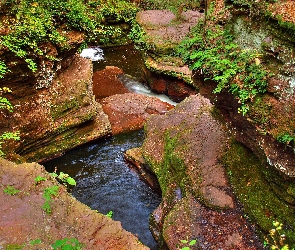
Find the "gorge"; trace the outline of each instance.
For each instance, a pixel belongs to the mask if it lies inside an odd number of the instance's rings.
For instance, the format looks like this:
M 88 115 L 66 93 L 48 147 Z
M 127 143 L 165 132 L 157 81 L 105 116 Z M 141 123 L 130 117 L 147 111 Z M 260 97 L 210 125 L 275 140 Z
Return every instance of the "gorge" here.
M 0 197 L 2 201 L 0 227 L 0 248 L 19 247 L 26 249 L 50 249 L 56 240 L 73 238 L 84 244 L 85 249 L 147 249 L 136 237 L 123 229 L 120 224 L 78 202 L 38 164 L 59 156 L 72 149 L 89 142 L 96 143 L 111 137 L 144 128 L 144 142 L 125 152 L 125 158 L 132 162 L 141 177 L 161 190 L 162 200 L 150 217 L 150 229 L 160 249 L 181 249 L 187 247 L 191 249 L 294 249 L 295 242 L 294 206 L 295 202 L 294 181 L 294 86 L 294 1 L 249 1 L 187 1 L 183 2 L 147 0 L 134 3 L 127 1 L 77 2 L 75 13 L 65 2 L 49 7 L 42 0 L 27 4 L 27 0 L 19 3 L 18 8 L 25 10 L 15 15 L 15 2 L 1 2 L 1 76 L 0 80 L 1 88 L 7 87 L 13 92 L 3 91 L 1 95 L 13 104 L 13 113 L 1 108 L 0 132 L 19 131 L 20 140 L 6 140 L 1 144 L 7 160 L 1 159 Z M 78 49 L 85 46 L 85 41 L 90 45 L 99 45 L 105 51 L 109 49 L 121 60 L 118 66 L 108 62 L 99 66 L 79 56 Z M 143 80 L 154 93 L 167 95 L 175 102 L 167 103 L 153 97 L 132 93 L 123 82 L 134 81 L 133 77 Z M 132 43 L 140 52 L 141 59 L 137 60 L 132 49 L 121 55 L 117 47 Z M 128 72 L 127 56 L 131 57 L 133 73 Z M 53 187 L 57 190 L 49 198 L 44 194 Z M 44 203 L 50 206 L 52 213 L 43 211 Z M 157 176 L 157 183 L 150 178 Z M 29 36 L 28 40 L 19 38 Z M 34 28 L 39 24 L 37 33 Z

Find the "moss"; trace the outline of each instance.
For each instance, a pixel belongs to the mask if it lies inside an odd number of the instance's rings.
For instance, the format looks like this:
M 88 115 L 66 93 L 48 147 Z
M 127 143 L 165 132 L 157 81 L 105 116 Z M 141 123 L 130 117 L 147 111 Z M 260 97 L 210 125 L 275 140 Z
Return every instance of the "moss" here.
M 261 232 L 265 237 L 273 227 L 273 221 L 280 221 L 285 227 L 286 235 L 288 235 L 285 243 L 288 243 L 290 247 L 295 247 L 295 233 L 294 208 L 283 200 L 275 193 L 266 176 L 276 174 L 271 171 L 258 160 L 251 151 L 246 148 L 240 143 L 234 142 L 223 158 L 223 162 L 225 165 L 229 174 L 229 178 L 235 192 L 239 200 L 242 204 L 245 212 L 253 223 L 257 224 L 262 231 Z
M 164 135 L 164 154 L 161 163 L 156 163 L 150 160 L 148 162 L 157 176 L 162 192 L 163 198 L 169 191 L 170 186 L 174 187 L 173 192 L 177 187 L 181 187 L 182 194 L 185 194 L 185 188 L 188 184 L 188 179 L 186 176 L 186 167 L 182 158 L 178 154 L 175 149 L 177 144 L 178 144 L 178 140 L 177 136 L 171 137 L 167 130 Z
M 19 250 L 23 249 L 24 245 L 12 244 L 6 244 L 4 245 L 5 249 L 10 250 L 18 250 L 19 248 Z
M 72 99 L 71 99 L 60 104 L 56 104 L 51 107 L 51 115 L 53 119 L 58 119 L 64 116 L 64 115 L 68 113 L 66 112 L 72 109 L 76 109 L 80 108 L 81 100 L 80 100 L 76 97 Z
M 295 205 L 295 178 L 291 178 L 279 172 L 275 169 L 271 167 L 264 169 L 263 168 L 263 172 L 270 185 L 280 198 L 289 203 L 293 205 Z
M 271 116 L 271 112 L 272 106 L 268 101 L 267 98 L 268 100 L 267 96 L 258 96 L 260 97 L 256 97 L 254 102 L 250 104 L 250 107 L 248 117 L 256 124 L 257 124 L 262 131 L 263 132 L 269 130 Z

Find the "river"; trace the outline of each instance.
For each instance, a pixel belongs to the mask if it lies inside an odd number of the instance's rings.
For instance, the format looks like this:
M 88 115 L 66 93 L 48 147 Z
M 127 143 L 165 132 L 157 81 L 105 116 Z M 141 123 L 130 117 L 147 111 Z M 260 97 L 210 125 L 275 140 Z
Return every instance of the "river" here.
M 157 245 L 149 229 L 149 218 L 154 209 L 160 204 L 161 200 L 160 195 L 156 193 L 146 184 L 140 180 L 138 175 L 128 167 L 128 165 L 124 160 L 123 154 L 128 149 L 141 146 L 144 139 L 144 134 L 143 130 L 139 130 L 99 140 L 72 150 L 60 157 L 44 163 L 47 171 L 52 172 L 57 168 L 57 172 L 63 172 L 68 174 L 76 180 L 77 184 L 71 191 L 73 196 L 91 208 L 101 213 L 106 214 L 112 211 L 114 220 L 121 221 L 123 228 L 128 231 L 138 236 L 140 241 L 152 249 L 157 249 Z M 132 46 L 126 46 L 106 49 L 94 48 L 89 51 L 85 54 L 94 60 L 94 71 L 100 70 L 104 69 L 106 65 L 121 67 L 126 75 L 121 76 L 121 81 L 134 92 L 155 96 L 151 91 L 141 84 L 143 62 L 139 53 Z M 158 96 L 169 102 L 168 96 Z

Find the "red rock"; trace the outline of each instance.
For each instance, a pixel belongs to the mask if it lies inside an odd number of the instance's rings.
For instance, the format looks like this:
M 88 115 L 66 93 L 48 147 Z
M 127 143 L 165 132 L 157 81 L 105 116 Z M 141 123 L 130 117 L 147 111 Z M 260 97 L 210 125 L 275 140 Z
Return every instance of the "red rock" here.
M 43 166 L 35 163 L 27 163 L 18 165 L 0 158 L 0 183 L 1 187 L 12 186 L 20 192 L 15 195 L 11 195 L 4 193 L 1 189 L 0 194 L 1 205 L 0 208 L 0 248 L 9 249 L 52 249 L 51 245 L 57 240 L 74 238 L 84 245 L 83 249 L 138 250 L 147 250 L 149 248 L 140 243 L 137 237 L 126 231 L 122 227 L 120 222 L 111 219 L 101 214 L 78 201 L 69 194 L 64 186 L 61 185 L 46 172 Z M 54 185 L 59 186 L 57 196 L 53 195 L 50 200 L 51 214 L 46 213 L 42 207 L 45 202 L 43 193 L 45 189 Z M 35 179 L 39 175 L 45 180 L 36 185 Z M 33 246 L 30 241 L 41 239 L 41 243 Z
M 108 97 L 101 100 L 101 102 L 104 112 L 107 114 L 112 127 L 112 133 L 117 134 L 134 130 L 142 128 L 147 118 L 148 118 L 153 114 L 164 114 L 170 109 L 174 108 L 174 106 L 165 102 L 163 102 L 157 98 L 145 96 L 140 94 L 130 93 L 120 94 Z
M 129 92 L 127 88 L 121 82 L 117 77 L 117 75 L 125 73 L 123 71 L 123 70 L 117 67 L 111 66 L 107 66 L 104 70 L 96 71 L 93 75 L 92 80 L 93 78 L 93 91 L 96 98 L 97 99 L 101 99 L 112 95 L 119 94 L 127 93 Z

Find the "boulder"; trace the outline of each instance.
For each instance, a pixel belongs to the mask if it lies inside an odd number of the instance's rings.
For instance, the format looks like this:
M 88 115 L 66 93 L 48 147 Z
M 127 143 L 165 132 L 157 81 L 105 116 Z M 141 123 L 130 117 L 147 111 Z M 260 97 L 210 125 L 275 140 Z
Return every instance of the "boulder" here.
M 187 65 L 185 65 L 181 58 L 170 55 L 175 54 L 175 49 L 190 31 L 197 23 L 199 19 L 203 17 L 204 14 L 197 11 L 187 10 L 189 11 L 182 12 L 180 16 L 177 16 L 172 12 L 168 10 L 146 10 L 137 13 L 136 20 L 144 31 L 144 35 L 142 38 L 147 49 L 144 54 L 144 58 L 146 67 L 153 72 L 171 76 L 186 83 L 193 84 L 192 77 L 192 72 Z
M 214 114 L 214 108 L 209 100 L 199 95 L 195 95 L 187 98 L 164 116 L 155 115 L 148 119 L 145 127 L 146 131 L 146 138 L 142 147 L 142 153 L 146 161 L 157 176 L 162 191 L 163 199 L 162 203 L 154 212 L 151 219 L 152 232 L 159 241 L 162 236 L 169 249 L 175 249 L 181 246 L 181 240 L 187 239 L 188 241 L 196 239 L 195 249 L 221 248 L 226 249 L 259 249 L 261 246 L 253 232 L 250 224 L 243 219 L 228 181 L 225 168 L 221 163 L 221 157 L 227 150 L 231 138 L 226 129 Z
M 0 161 L 0 193 L 1 205 L 0 209 L 1 213 L 0 224 L 0 248 L 11 249 L 52 249 L 51 245 L 55 243 L 59 240 L 64 240 L 75 239 L 84 246 L 83 249 L 125 249 L 131 250 L 150 249 L 139 242 L 138 238 L 123 229 L 120 222 L 111 219 L 91 209 L 78 201 L 68 193 L 66 187 L 60 184 L 45 171 L 44 167 L 36 163 L 26 163 L 17 165 L 1 158 Z M 46 201 L 45 196 L 46 190 L 52 190 L 57 187 L 56 193 L 52 193 L 45 208 Z
M 123 70 L 117 67 L 113 66 L 106 66 L 106 68 L 105 69 L 94 72 L 92 79 L 93 79 L 93 91 L 96 99 L 101 99 L 112 95 L 128 93 L 129 92 L 128 90 L 123 83 L 119 80 L 117 76 L 123 74 L 124 74 Z
M 164 114 L 171 109 L 175 107 L 168 103 L 162 101 L 155 97 L 151 97 L 133 93 L 127 93 L 125 94 L 119 94 L 115 95 L 105 98 L 100 101 L 104 112 L 108 115 L 108 118 L 111 124 L 112 130 L 112 134 L 117 134 L 134 130 L 142 128 L 147 118 L 154 114 Z

